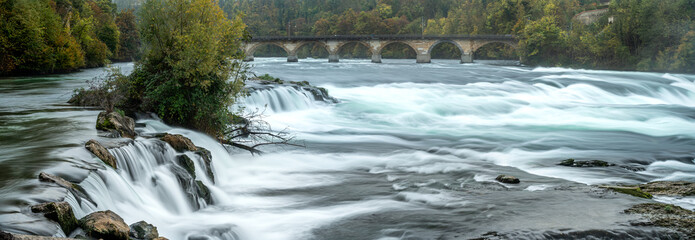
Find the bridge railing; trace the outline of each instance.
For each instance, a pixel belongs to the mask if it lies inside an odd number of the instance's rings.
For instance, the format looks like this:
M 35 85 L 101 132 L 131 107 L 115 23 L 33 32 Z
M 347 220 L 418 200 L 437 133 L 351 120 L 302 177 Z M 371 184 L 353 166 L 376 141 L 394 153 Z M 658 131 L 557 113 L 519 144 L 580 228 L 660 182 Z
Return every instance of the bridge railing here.
M 512 35 L 332 35 L 328 36 L 255 36 L 251 38 L 250 42 L 284 41 L 325 41 L 332 40 L 351 41 L 374 40 L 415 40 L 419 39 L 436 40 L 462 40 L 466 39 L 475 40 L 516 40 L 516 36 Z

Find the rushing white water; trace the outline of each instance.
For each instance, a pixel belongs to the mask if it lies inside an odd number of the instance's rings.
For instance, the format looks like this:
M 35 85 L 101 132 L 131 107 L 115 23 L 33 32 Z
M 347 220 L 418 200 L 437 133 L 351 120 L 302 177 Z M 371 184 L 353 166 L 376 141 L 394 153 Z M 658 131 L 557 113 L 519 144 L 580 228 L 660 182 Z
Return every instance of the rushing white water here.
M 597 229 L 609 229 L 600 237 L 615 238 L 638 235 L 663 238 L 662 233 L 630 227 L 622 210 L 643 200 L 598 191 L 586 184 L 633 184 L 659 180 L 695 180 L 693 149 L 695 145 L 695 79 L 694 75 L 539 68 L 477 64 L 462 65 L 447 61 L 416 65 L 409 62 L 392 60 L 380 65 L 347 59 L 336 65 L 314 60 L 287 63 L 282 59 L 256 59 L 254 70 L 260 74 L 268 73 L 288 81 L 306 81 L 325 88 L 339 103 L 317 101 L 312 91 L 292 86 L 259 87 L 239 103 L 249 111 L 265 109 L 265 119 L 276 129 L 288 129 L 305 148 L 268 146 L 266 155 L 254 156 L 239 150 L 227 149 L 208 136 L 192 131 L 168 126 L 155 119 L 143 119 L 138 122 L 147 126 L 137 129 L 144 135 L 167 132 L 184 135 L 211 152 L 214 181 L 206 176 L 204 159 L 192 152 L 179 153 L 156 139 L 140 138 L 125 146 L 109 150 L 118 158 L 119 170 L 104 167 L 90 173 L 81 185 L 91 201 L 68 197 L 79 218 L 93 211 L 109 209 L 119 214 L 128 224 L 144 220 L 157 226 L 161 235 L 174 239 L 443 239 L 474 238 L 491 231 L 516 234 L 515 238 L 545 237 Z M 210 188 L 213 204 L 206 204 L 196 191 L 193 179 L 182 179 L 177 158 L 184 154 L 195 161 L 196 178 Z M 558 166 L 566 158 L 581 160 L 601 159 L 617 166 L 603 168 L 577 168 Z M 493 179 L 500 174 L 510 174 L 522 179 L 520 185 L 500 184 Z M 655 199 L 693 209 L 693 198 L 661 198 Z

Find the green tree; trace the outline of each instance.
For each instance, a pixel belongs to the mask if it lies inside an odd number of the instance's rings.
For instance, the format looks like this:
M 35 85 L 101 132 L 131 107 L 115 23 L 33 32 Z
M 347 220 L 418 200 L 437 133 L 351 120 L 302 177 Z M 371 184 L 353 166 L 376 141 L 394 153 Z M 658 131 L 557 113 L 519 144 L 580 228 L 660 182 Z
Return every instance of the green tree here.
M 227 19 L 216 1 L 204 0 L 148 0 L 141 7 L 139 27 L 145 47 L 145 54 L 142 62 L 133 73 L 132 84 L 134 89 L 144 89 L 142 93 L 136 95 L 142 96 L 143 108 L 158 113 L 166 122 L 198 129 L 214 136 L 220 136 L 232 117 L 230 110 L 232 103 L 243 89 L 243 75 L 238 75 L 243 69 L 241 61 L 243 54 L 240 50 L 242 40 L 245 36 L 244 26 L 240 16 L 233 20 Z

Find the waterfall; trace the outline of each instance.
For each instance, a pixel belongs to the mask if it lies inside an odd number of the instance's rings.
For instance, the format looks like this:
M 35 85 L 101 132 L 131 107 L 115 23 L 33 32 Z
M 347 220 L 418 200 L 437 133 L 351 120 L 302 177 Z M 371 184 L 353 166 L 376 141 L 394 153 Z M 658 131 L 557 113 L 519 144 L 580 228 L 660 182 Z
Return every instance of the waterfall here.
M 315 108 L 317 104 L 332 103 L 336 103 L 337 100 L 329 96 L 325 89 L 313 87 L 294 85 L 289 85 L 285 86 L 270 86 L 254 87 L 250 88 L 251 92 L 248 96 L 240 101 L 240 106 L 244 106 L 251 111 L 256 109 L 265 110 L 269 113 L 286 112 Z
M 70 194 L 66 199 L 73 207 L 77 218 L 81 218 L 95 211 L 111 210 L 117 213 L 129 224 L 144 220 L 158 227 L 163 236 L 173 239 L 183 239 L 200 237 L 210 239 L 239 239 L 239 235 L 232 224 L 215 225 L 196 223 L 193 216 L 209 210 L 211 204 L 229 202 L 227 195 L 215 185 L 215 165 L 227 165 L 234 162 L 227 149 L 209 136 L 193 131 L 167 126 L 159 120 L 138 120 L 140 137 L 124 146 L 108 149 L 117 159 L 117 169 L 106 167 L 91 172 L 87 178 L 79 184 L 86 194 L 86 199 Z M 272 112 L 292 111 L 311 108 L 323 101 L 336 101 L 323 90 L 306 87 L 283 87 L 262 88 L 253 92 L 243 102 L 249 106 L 258 107 L 268 105 Z M 183 135 L 193 141 L 200 151 L 177 152 L 170 145 L 154 137 L 166 132 Z M 188 222 L 189 227 L 181 227 L 180 222 Z M 229 169 L 228 165 L 222 169 Z

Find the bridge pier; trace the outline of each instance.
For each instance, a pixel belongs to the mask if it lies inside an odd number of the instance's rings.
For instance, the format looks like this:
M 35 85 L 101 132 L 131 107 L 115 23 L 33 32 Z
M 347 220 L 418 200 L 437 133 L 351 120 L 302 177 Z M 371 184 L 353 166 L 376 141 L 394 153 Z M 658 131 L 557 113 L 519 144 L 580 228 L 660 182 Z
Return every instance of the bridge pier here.
M 461 58 L 461 63 L 473 63 L 473 52 L 467 52 L 469 53 L 463 52 Z
M 382 63 L 382 61 L 381 54 L 372 54 L 372 55 L 371 59 L 372 63 Z
M 298 62 L 298 57 L 296 53 L 291 53 L 293 54 L 289 54 L 287 58 L 287 62 Z
M 431 55 L 428 53 L 419 53 L 421 54 L 417 54 L 416 61 L 416 63 L 431 63 Z
M 339 62 L 339 56 L 336 52 L 336 54 L 329 54 L 328 58 L 329 62 Z

